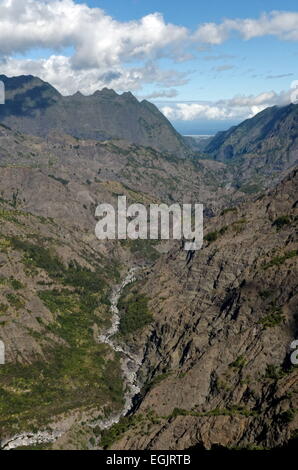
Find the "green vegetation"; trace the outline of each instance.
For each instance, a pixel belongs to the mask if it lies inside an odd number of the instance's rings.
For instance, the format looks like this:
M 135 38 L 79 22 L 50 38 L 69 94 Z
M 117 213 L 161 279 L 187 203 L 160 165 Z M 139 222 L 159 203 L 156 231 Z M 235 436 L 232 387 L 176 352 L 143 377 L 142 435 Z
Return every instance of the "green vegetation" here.
M 146 391 L 148 391 L 153 388 L 153 387 L 157 385 L 170 376 L 171 376 L 171 372 L 167 372 L 169 373 L 163 373 L 156 376 L 149 382 L 144 387 Z
M 92 325 L 96 323 L 100 324 L 100 320 L 95 310 L 102 304 L 100 294 L 92 294 L 77 290 L 73 291 L 65 289 L 61 290 L 54 289 L 47 291 L 40 291 L 39 296 L 48 309 L 52 312 L 58 315 L 55 323 L 47 326 L 49 330 L 63 338 L 72 346 L 76 346 L 89 343 L 92 338 Z
M 219 236 L 225 235 L 223 234 L 228 230 L 228 226 L 222 226 L 218 231 L 216 230 L 208 233 L 204 236 L 204 240 L 208 242 L 209 243 L 211 243 L 217 240 Z
M 272 364 L 268 364 L 266 370 L 265 374 L 265 378 L 274 379 L 272 380 L 277 380 L 283 377 L 285 374 L 281 367 Z
M 11 287 L 15 290 L 19 290 L 24 288 L 25 286 L 19 281 L 11 277 L 9 281 L 10 281 Z
M 236 360 L 230 364 L 230 367 L 234 368 L 238 368 L 241 369 L 245 366 L 246 362 L 245 358 L 241 355 L 239 356 L 238 356 Z
M 7 295 L 6 293 L 6 297 L 11 306 L 17 309 L 18 310 L 24 307 L 24 300 L 17 295 L 12 293 L 8 293 Z
M 9 286 L 10 287 L 14 290 L 17 290 L 24 289 L 24 287 L 27 287 L 20 281 L 19 281 L 12 276 L 11 276 L 8 278 L 1 276 L 0 279 L 0 286 L 3 285 Z
M 269 263 L 263 264 L 262 268 L 266 270 L 274 266 L 279 266 L 283 264 L 286 260 L 296 257 L 298 254 L 298 250 L 287 251 L 284 255 L 274 257 Z
M 120 321 L 119 330 L 122 335 L 126 335 L 134 332 L 137 330 L 142 328 L 153 321 L 153 318 L 148 309 L 148 298 L 141 294 L 135 292 L 131 292 L 127 295 L 125 290 L 120 299 L 118 304 L 121 314 Z
M 103 431 L 101 437 L 101 445 L 104 449 L 108 449 L 115 441 L 119 440 L 122 435 L 142 420 L 142 415 L 134 415 L 136 416 L 122 417 L 118 423 L 116 423 L 108 429 Z
M 24 251 L 24 263 L 28 266 L 33 266 L 37 268 L 43 269 L 48 272 L 51 277 L 58 277 L 60 273 L 64 271 L 65 268 L 57 256 L 52 254 L 49 249 L 16 238 L 10 238 L 11 245 L 14 249 Z
M 113 278 L 118 278 L 119 274 L 114 266 L 104 271 L 97 268 L 96 272 L 81 266 L 74 261 L 70 263 L 68 267 L 65 267 L 56 254 L 53 254 L 50 249 L 30 243 L 30 242 L 13 238 L 10 240 L 13 247 L 24 252 L 24 256 L 23 261 L 28 267 L 32 267 L 42 269 L 46 271 L 50 277 L 58 281 L 67 286 L 75 287 L 90 293 L 95 293 L 106 287 L 106 282 L 103 275 L 105 274 Z
M 232 208 L 227 208 L 222 211 L 221 214 L 221 215 L 225 215 L 226 213 L 233 212 L 237 212 L 237 208 L 235 207 L 230 207 Z
M 274 380 L 278 380 L 289 374 L 293 373 L 295 370 L 297 366 L 293 365 L 287 366 L 279 366 L 272 364 L 268 364 L 266 368 L 265 374 L 265 378 Z M 290 394 L 286 394 L 289 399 L 291 395 L 292 394 L 288 393 Z
M 279 230 L 286 225 L 287 225 L 291 224 L 292 220 L 290 216 L 281 216 L 274 220 L 274 221 L 272 225 L 274 226 Z
M 170 416 L 170 418 L 175 418 L 179 416 L 183 416 L 192 415 L 194 412 L 176 407 L 177 408 L 174 408 Z
M 18 216 L 18 211 L 2 209 L 0 209 L 0 219 L 18 224 L 18 220 L 16 216 L 17 214 Z
M 5 238 L 0 238 L 0 252 L 2 252 L 6 253 L 10 247 L 11 245 L 10 240 L 9 240 Z
M 131 252 L 137 256 L 146 260 L 146 261 L 153 262 L 157 260 L 161 254 L 153 247 L 160 241 L 156 240 L 144 240 L 138 239 L 136 240 L 132 240 L 122 241 L 122 244 L 128 245 L 129 248 Z
M 218 231 L 219 235 L 223 235 L 228 229 L 228 226 L 222 226 L 224 227 L 220 227 L 222 228 Z
M 290 409 L 288 410 L 283 412 L 279 415 L 279 419 L 283 424 L 287 424 L 293 421 L 295 417 L 295 411 L 294 409 Z
M 232 223 L 232 230 L 237 233 L 237 234 L 242 232 L 244 228 L 244 226 L 247 222 L 248 221 L 244 218 L 242 218 Z
M 229 407 L 224 409 L 217 408 L 206 412 L 199 412 L 177 408 L 176 407 L 168 418 L 174 418 L 178 416 L 194 416 L 198 417 L 209 416 L 231 416 L 239 414 L 245 416 L 255 416 L 259 413 L 254 410 L 249 410 L 244 407 L 240 405 L 233 405 Z
M 260 185 L 256 184 L 246 184 L 242 186 L 241 185 L 240 191 L 247 194 L 253 194 L 258 192 L 262 190 L 262 187 Z
M 43 443 L 39 444 L 26 446 L 21 446 L 14 449 L 15 450 L 19 451 L 20 450 L 27 450 L 31 451 L 32 450 L 36 451 L 43 450 L 52 450 L 52 443 Z
M 0 304 L 0 314 L 3 314 L 7 312 L 9 306 L 5 304 L 1 303 Z
M 218 232 L 216 231 L 212 231 L 214 232 L 210 232 L 204 236 L 204 240 L 205 240 L 209 243 L 211 243 L 217 240 L 218 236 Z
M 101 293 L 91 294 L 85 290 L 54 289 L 49 291 L 40 291 L 39 296 L 47 307 L 55 316 L 55 322 L 45 325 L 40 318 L 40 322 L 44 330 L 43 336 L 50 333 L 64 340 L 66 346 L 61 346 L 51 340 L 52 348 L 47 349 L 47 361 L 37 361 L 30 365 L 26 366 L 19 364 L 7 364 L 0 368 L 0 413 L 3 418 L 1 427 L 6 427 L 15 422 L 19 426 L 24 426 L 27 420 L 34 419 L 40 424 L 46 423 L 48 418 L 58 413 L 64 412 L 77 407 L 99 406 L 108 401 L 116 408 L 122 407 L 123 391 L 119 360 L 117 355 L 112 359 L 106 360 L 107 352 L 107 346 L 96 343 L 94 339 L 93 327 L 96 323 L 100 327 L 102 321 L 96 309 L 101 303 Z
M 269 289 L 266 289 L 262 290 L 259 294 L 262 299 L 266 299 L 270 297 L 274 294 L 274 291 L 273 291 Z
M 91 342 L 87 344 L 85 336 L 82 346 L 76 348 L 56 347 L 50 354 L 47 361 L 37 361 L 29 365 L 7 364 L 0 367 L 0 425 L 2 430 L 11 429 L 15 426 L 15 430 L 19 431 L 25 428 L 27 423 L 33 420 L 36 426 L 44 425 L 56 414 L 80 407 L 87 407 L 100 406 L 108 401 L 118 408 L 122 406 L 122 385 L 120 369 L 118 359 L 105 361 L 106 350 L 104 346 Z
M 275 311 L 265 316 L 264 318 L 260 319 L 258 323 L 263 325 L 265 327 L 273 327 L 277 326 L 282 322 L 284 318 L 280 311 Z
M 69 181 L 65 179 L 60 177 L 56 177 L 55 175 L 49 174 L 48 177 L 49 177 L 64 185 L 66 185 L 70 182 Z
M 44 425 L 57 414 L 77 408 L 99 407 L 109 404 L 110 412 L 123 406 L 123 386 L 118 354 L 112 354 L 108 345 L 98 344 L 94 338 L 95 326 L 100 329 L 105 321 L 107 283 L 104 277 L 116 278 L 118 273 L 113 263 L 105 271 L 101 268 L 92 271 L 73 261 L 66 267 L 54 252 L 43 246 L 38 246 L 28 241 L 11 238 L 10 243 L 12 247 L 22 252 L 25 266 L 46 271 L 58 287 L 48 290 L 40 290 L 37 294 L 53 315 L 51 322 L 46 322 L 40 317 L 36 318 L 40 326 L 39 331 L 28 331 L 40 344 L 47 360 L 37 358 L 31 365 L 17 364 L 6 364 L 0 367 L 0 428 L 9 432 L 24 429 L 29 425 L 32 430 L 32 423 L 37 426 Z M 25 306 L 23 298 L 15 293 L 7 293 L 6 297 L 10 305 L 18 309 Z M 23 284 L 11 277 L 5 281 L 15 290 L 21 289 Z M 0 311 L 8 310 L 6 304 Z

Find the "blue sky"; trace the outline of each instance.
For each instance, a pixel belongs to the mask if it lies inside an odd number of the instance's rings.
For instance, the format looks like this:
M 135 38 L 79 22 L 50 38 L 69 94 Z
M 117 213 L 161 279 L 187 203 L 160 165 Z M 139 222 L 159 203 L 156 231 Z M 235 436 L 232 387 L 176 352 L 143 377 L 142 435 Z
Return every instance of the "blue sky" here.
M 0 0 L 0 60 L 1 72 L 9 75 L 28 74 L 37 75 L 53 84 L 64 94 L 71 94 L 79 90 L 87 95 L 104 86 L 113 88 L 120 93 L 130 90 L 140 99 L 146 98 L 156 103 L 169 119 L 184 133 L 207 133 L 222 129 L 253 115 L 267 106 L 289 102 L 291 83 L 298 78 L 297 64 L 298 52 L 298 22 L 297 1 L 290 0 L 252 1 L 247 2 L 210 0 L 206 2 L 195 0 L 94 0 Z
M 175 24 L 180 24 L 192 28 L 196 28 L 199 23 L 213 21 L 219 21 L 225 17 L 238 17 L 242 18 L 259 16 L 263 11 L 280 10 L 294 11 L 298 9 L 296 0 L 272 0 L 268 1 L 252 0 L 245 2 L 234 0 L 222 1 L 224 0 L 211 0 L 207 1 L 197 0 L 122 0 L 81 0 L 76 3 L 86 3 L 92 7 L 98 7 L 103 9 L 110 15 L 122 21 L 128 21 L 132 19 L 137 19 L 155 11 L 162 12 L 166 20 Z

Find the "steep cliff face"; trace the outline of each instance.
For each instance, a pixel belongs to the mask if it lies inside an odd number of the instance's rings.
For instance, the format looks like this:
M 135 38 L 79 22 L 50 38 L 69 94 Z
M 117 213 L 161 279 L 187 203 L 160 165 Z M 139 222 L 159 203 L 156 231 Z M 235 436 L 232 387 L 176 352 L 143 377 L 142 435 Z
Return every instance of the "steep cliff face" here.
M 274 186 L 286 173 L 297 165 L 298 157 L 298 105 L 291 104 L 283 107 L 274 106 L 266 109 L 255 116 L 224 132 L 220 132 L 211 139 L 203 151 L 208 157 L 226 163 L 234 176 L 233 181 L 234 187 L 248 194 L 253 194 L 263 189 Z
M 0 122 L 24 133 L 41 136 L 45 136 L 55 130 L 80 138 L 102 140 L 107 140 L 113 138 L 124 139 L 130 142 L 149 147 L 182 157 L 190 154 L 190 150 L 184 140 L 160 111 L 152 104 L 145 100 L 140 102 L 129 92 L 119 95 L 111 89 L 105 89 L 96 92 L 91 96 L 84 96 L 78 92 L 72 96 L 63 96 L 49 84 L 34 76 L 23 76 L 11 78 L 0 75 L 0 80 L 4 81 L 6 92 L 6 103 L 0 107 Z
M 290 362 L 290 344 L 297 336 L 297 241 L 295 237 L 297 222 L 297 171 L 295 171 L 274 190 L 251 204 L 242 205 L 211 220 L 205 230 L 205 243 L 203 249 L 187 257 L 182 247 L 174 249 L 159 261 L 140 288 L 140 292 L 150 297 L 150 311 L 154 317 L 152 325 L 145 330 L 142 337 L 130 337 L 131 346 L 144 351 L 144 361 L 140 375 L 145 382 L 144 393 L 129 429 L 112 447 L 130 449 L 184 449 L 194 446 L 209 448 L 216 445 L 232 448 L 270 448 L 284 443 L 297 433 L 298 419 L 298 371 Z
M 266 109 L 250 119 L 246 120 L 239 125 L 231 128 L 227 131 L 218 133 L 205 147 L 205 151 L 213 155 L 215 159 L 222 161 L 230 161 L 243 156 L 250 157 L 254 155 L 259 158 L 266 156 L 271 159 L 271 161 L 275 160 L 277 165 L 282 163 L 289 166 L 297 160 L 298 112 L 298 105 L 291 104 L 283 107 L 274 106 Z

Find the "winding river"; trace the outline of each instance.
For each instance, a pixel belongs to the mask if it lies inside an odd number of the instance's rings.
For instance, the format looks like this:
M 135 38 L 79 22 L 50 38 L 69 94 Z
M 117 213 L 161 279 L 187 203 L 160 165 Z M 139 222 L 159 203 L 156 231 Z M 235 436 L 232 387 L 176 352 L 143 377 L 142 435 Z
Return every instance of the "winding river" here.
M 119 331 L 120 317 L 118 306 L 118 303 L 124 288 L 129 284 L 136 280 L 135 273 L 136 275 L 137 268 L 131 268 L 124 279 L 121 284 L 115 287 L 110 297 L 112 317 L 112 326 L 103 334 L 99 336 L 99 342 L 107 344 L 115 351 L 121 353 L 121 366 L 123 379 L 126 392 L 125 393 L 125 403 L 123 409 L 118 413 L 104 420 L 98 422 L 95 424 L 105 430 L 119 421 L 121 417 L 126 415 L 132 407 L 133 403 L 133 399 L 141 390 L 140 386 L 137 382 L 137 372 L 142 362 L 142 358 L 132 353 L 126 348 L 115 341 L 115 334 Z
M 97 426 L 102 429 L 106 429 L 118 422 L 121 418 L 127 414 L 132 407 L 133 403 L 133 399 L 140 391 L 140 386 L 137 382 L 137 372 L 143 359 L 131 353 L 125 346 L 121 346 L 115 339 L 115 335 L 119 330 L 120 320 L 120 316 L 118 307 L 118 303 L 124 288 L 129 284 L 136 280 L 136 272 L 138 268 L 131 268 L 120 285 L 115 286 L 111 293 L 110 300 L 111 305 L 112 321 L 112 326 L 98 337 L 98 342 L 107 344 L 115 351 L 121 353 L 121 367 L 125 389 L 124 406 L 119 412 L 107 418 L 102 419 L 92 423 L 92 427 Z M 1 442 L 1 450 L 11 450 L 21 446 L 25 446 L 50 443 L 58 439 L 65 432 L 57 429 L 49 431 L 41 430 L 35 433 L 21 433 L 14 436 Z

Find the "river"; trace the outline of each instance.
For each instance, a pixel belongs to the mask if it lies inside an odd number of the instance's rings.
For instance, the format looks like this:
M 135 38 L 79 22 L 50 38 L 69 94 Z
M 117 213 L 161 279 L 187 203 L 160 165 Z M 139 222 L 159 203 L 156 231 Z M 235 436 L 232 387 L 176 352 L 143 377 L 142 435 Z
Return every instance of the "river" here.
M 129 284 L 136 280 L 136 273 L 138 268 L 131 268 L 121 283 L 113 288 L 110 296 L 110 300 L 112 317 L 111 319 L 112 323 L 110 328 L 101 334 L 98 338 L 99 343 L 108 344 L 113 350 L 120 353 L 121 357 L 121 367 L 125 391 L 124 402 L 124 407 L 117 413 L 107 418 L 102 419 L 92 423 L 92 427 L 96 426 L 102 429 L 107 429 L 119 421 L 121 417 L 126 415 L 132 407 L 133 403 L 133 399 L 140 391 L 140 386 L 137 382 L 137 372 L 142 362 L 142 358 L 132 353 L 124 346 L 120 345 L 115 338 L 115 334 L 119 331 L 120 319 L 120 315 L 118 307 L 118 303 L 124 288 Z M 35 433 L 30 432 L 26 432 L 18 434 L 1 442 L 0 450 L 11 450 L 21 446 L 25 446 L 50 443 L 58 439 L 65 432 L 57 429 L 53 430 L 40 430 Z

